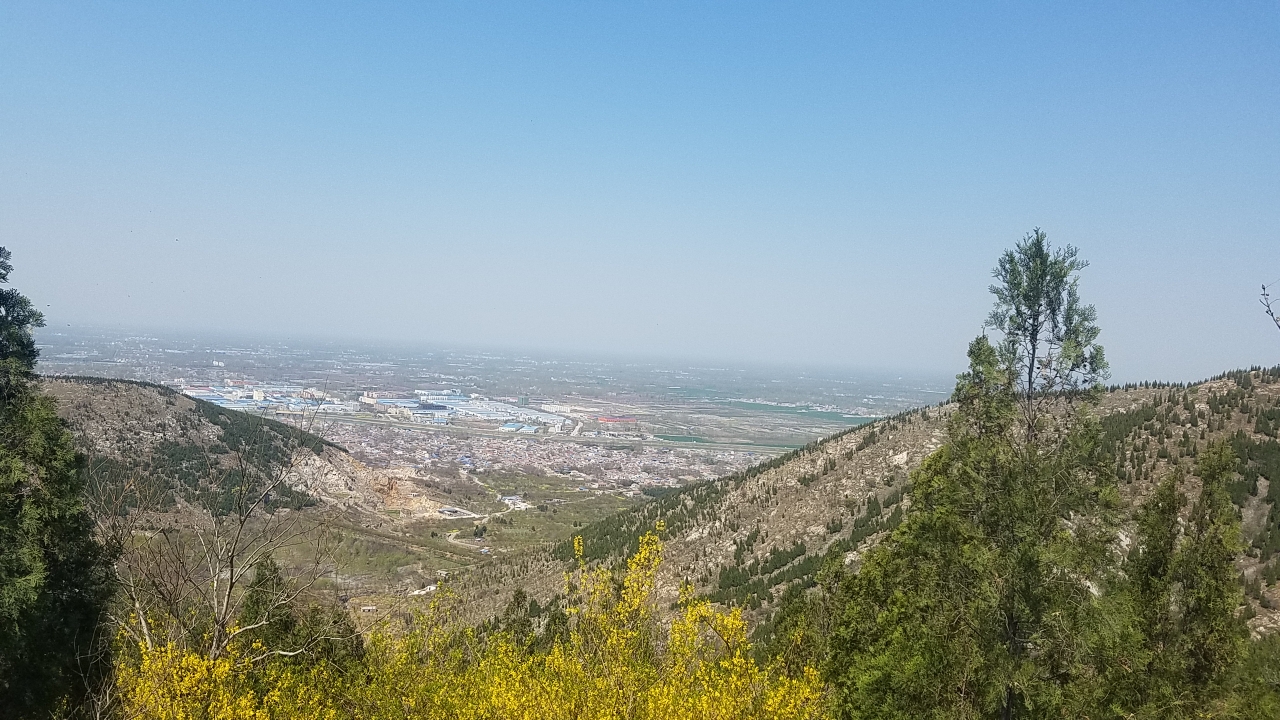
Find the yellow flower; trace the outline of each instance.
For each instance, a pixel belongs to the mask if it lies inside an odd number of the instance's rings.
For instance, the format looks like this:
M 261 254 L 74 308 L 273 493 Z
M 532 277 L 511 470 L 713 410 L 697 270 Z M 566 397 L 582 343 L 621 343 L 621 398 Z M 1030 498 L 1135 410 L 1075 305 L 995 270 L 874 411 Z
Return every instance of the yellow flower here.
M 751 659 L 746 624 L 738 610 L 724 612 L 693 596 L 692 586 L 681 587 L 681 612 L 664 632 L 653 611 L 653 596 L 663 548 L 656 532 L 644 534 L 618 588 L 608 569 L 579 567 L 575 576 L 566 576 L 566 585 L 575 589 L 568 635 L 541 652 L 530 652 L 507 636 L 481 638 L 472 628 L 458 627 L 445 601 L 435 602 L 402 634 L 379 628 L 369 633 L 359 669 L 337 669 L 323 663 L 269 661 L 254 663 L 235 650 L 215 660 L 173 644 L 118 655 L 116 681 L 125 716 L 159 720 L 431 720 L 541 720 L 549 717 L 582 720 L 816 720 L 827 717 L 824 688 L 814 669 L 792 679 L 760 667 Z M 575 555 L 582 557 L 581 537 L 574 539 Z

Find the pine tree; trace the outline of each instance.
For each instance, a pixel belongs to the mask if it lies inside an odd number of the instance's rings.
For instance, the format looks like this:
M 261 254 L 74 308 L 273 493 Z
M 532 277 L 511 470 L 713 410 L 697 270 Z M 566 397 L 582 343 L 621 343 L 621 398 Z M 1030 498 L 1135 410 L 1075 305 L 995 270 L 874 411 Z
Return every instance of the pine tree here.
M 1084 689 L 1082 694 L 1091 695 L 1091 709 L 1106 709 L 1135 717 L 1169 718 L 1183 716 L 1189 699 L 1185 682 L 1186 658 L 1179 626 L 1177 571 L 1180 536 L 1180 515 L 1187 502 L 1182 490 L 1183 474 L 1179 469 L 1162 480 L 1136 513 L 1136 537 L 1123 566 L 1123 577 L 1109 588 L 1104 606 L 1109 614 L 1100 625 L 1128 629 L 1128 633 L 1117 633 L 1111 638 L 1096 634 L 1087 640 L 1097 653 L 1099 646 L 1113 645 L 1094 658 L 1101 668 L 1124 668 L 1118 672 L 1102 672 L 1096 687 Z
M 927 459 L 913 477 L 913 506 L 902 526 L 873 552 L 841 590 L 842 613 L 833 636 L 828 671 L 842 718 L 979 717 L 1041 715 L 1063 707 L 1066 688 L 1083 660 L 1077 639 L 1095 601 L 1090 584 L 1104 572 L 1109 535 L 1097 519 L 1115 494 L 1109 483 L 1110 458 L 1102 457 L 1091 438 L 1097 433 L 1086 421 L 1044 451 L 1023 444 L 1013 372 L 984 337 L 970 344 L 971 370 L 960 377 L 954 397 L 960 406 L 952 421 L 947 444 Z
M 1176 573 L 1182 592 L 1180 628 L 1188 658 L 1187 680 L 1197 691 L 1202 691 L 1222 678 L 1241 657 L 1249 632 L 1237 615 L 1245 601 L 1234 563 L 1243 549 L 1240 520 L 1227 488 L 1236 468 L 1236 459 L 1229 445 L 1215 442 L 1200 457 L 1196 470 L 1203 483 L 1200 495 L 1192 509 L 1184 543 L 1177 559 Z
M 1029 442 L 1035 437 L 1042 419 L 1041 405 L 1063 396 L 1097 392 L 1100 382 L 1109 376 L 1103 348 L 1095 343 L 1099 333 L 1094 306 L 1081 304 L 1078 291 L 1078 272 L 1088 264 L 1079 258 L 1077 249 L 1069 245 L 1055 252 L 1041 228 L 1036 228 L 1012 249 L 1002 255 L 993 274 L 998 283 L 989 287 L 997 302 L 987 321 L 987 326 L 996 329 L 1003 337 L 998 347 L 1003 363 L 1014 370 L 1023 416 L 1023 428 Z
M 988 322 L 1004 335 L 996 345 L 980 336 L 969 347 L 970 370 L 958 377 L 948 441 L 913 476 L 913 505 L 903 525 L 873 552 L 842 589 L 843 612 L 832 641 L 828 672 L 842 717 L 866 718 L 1040 716 L 1065 711 L 1068 690 L 1086 658 L 1078 641 L 1098 604 L 1093 591 L 1109 571 L 1109 509 L 1116 501 L 1110 457 L 1099 451 L 1097 425 L 1072 401 L 1093 399 L 1106 369 L 1092 307 L 1080 304 L 1075 273 L 1084 266 L 1072 248 L 1054 253 L 1038 229 L 1002 257 L 997 268 L 996 307 Z
M 253 578 L 248 585 L 237 618 L 237 626 L 248 629 L 236 640 L 240 646 L 249 648 L 250 656 L 263 660 L 274 658 L 304 665 L 321 661 L 339 665 L 348 663 L 363 656 L 363 641 L 346 612 L 340 606 L 318 604 L 304 605 L 302 596 L 285 575 L 272 556 L 266 555 L 255 564 Z
M 291 594 L 277 562 L 269 555 L 256 562 L 254 576 L 245 591 L 245 598 L 240 609 L 238 623 L 241 627 L 252 628 L 245 633 L 247 643 L 259 642 L 266 649 L 292 651 L 296 623 L 290 604 Z
M 84 672 L 98 640 L 97 626 L 110 591 L 109 568 L 104 551 L 93 539 L 93 524 L 82 502 L 82 460 L 73 449 L 70 434 L 56 414 L 53 401 L 37 392 L 34 368 L 38 353 L 32 332 L 44 322 L 29 300 L 11 288 L 0 289 L 0 705 L 9 717 L 48 717 L 54 707 L 86 687 Z M 0 247 L 0 283 L 7 283 L 11 268 L 9 251 Z
M 1197 470 L 1203 486 L 1185 524 L 1179 519 L 1187 501 L 1181 490 L 1186 475 L 1179 466 L 1157 486 L 1136 514 L 1135 542 L 1124 564 L 1123 579 L 1107 588 L 1100 604 L 1100 616 L 1083 643 L 1090 648 L 1096 674 L 1073 690 L 1081 701 L 1076 709 L 1078 715 L 1115 715 L 1138 718 L 1186 718 L 1206 716 L 1214 706 L 1243 655 L 1248 632 L 1239 614 L 1245 599 L 1233 564 L 1240 551 L 1240 521 L 1226 488 L 1236 463 L 1228 446 L 1216 442 L 1200 454 Z
M 1137 540 L 1127 559 L 1125 573 L 1131 581 L 1135 603 L 1143 632 L 1151 643 L 1158 646 L 1172 646 L 1176 629 L 1171 609 L 1175 566 L 1179 533 L 1179 514 L 1187 501 L 1180 488 L 1182 473 L 1173 473 L 1160 483 L 1137 513 Z

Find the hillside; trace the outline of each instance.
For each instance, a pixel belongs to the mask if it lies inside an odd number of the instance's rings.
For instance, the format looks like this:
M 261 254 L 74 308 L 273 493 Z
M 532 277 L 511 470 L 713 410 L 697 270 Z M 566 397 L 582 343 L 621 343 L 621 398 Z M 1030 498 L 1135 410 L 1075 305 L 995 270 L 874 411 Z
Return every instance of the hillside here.
M 59 411 L 71 427 L 79 448 L 90 458 L 90 472 L 114 481 L 130 476 L 155 478 L 175 492 L 164 495 L 167 502 L 182 503 L 215 513 L 222 510 L 223 476 L 240 471 L 243 463 L 265 473 L 285 472 L 285 484 L 274 504 L 295 509 L 324 505 L 369 516 L 393 510 L 421 516 L 440 508 L 405 475 L 374 471 L 354 459 L 342 448 L 311 433 L 278 422 L 220 408 L 158 385 L 93 378 L 50 378 L 42 382 L 42 389 L 59 400 Z
M 439 516 L 436 511 L 446 504 L 459 505 L 448 493 L 455 484 L 473 485 L 465 479 L 434 477 L 403 469 L 386 470 L 367 467 L 344 449 L 317 436 L 279 422 L 217 407 L 161 386 L 121 380 L 58 377 L 42 379 L 41 389 L 58 400 L 59 414 L 69 423 L 78 449 L 86 455 L 90 486 L 98 494 L 116 493 L 128 480 L 142 485 L 142 500 L 129 496 L 126 505 L 142 504 L 152 512 L 153 523 L 186 525 L 226 511 L 230 489 L 245 473 L 283 474 L 283 483 L 270 499 L 268 510 L 300 511 L 340 536 L 331 559 L 339 584 L 354 590 L 408 584 L 417 586 L 440 570 L 454 570 L 475 562 L 471 554 L 427 533 L 412 532 L 411 524 Z
M 582 532 L 587 560 L 612 564 L 634 551 L 640 535 L 662 520 L 667 551 L 656 591 L 664 604 L 675 602 L 681 582 L 691 581 L 699 595 L 725 605 L 741 606 L 760 639 L 768 634 L 770 620 L 789 586 L 809 587 L 825 562 L 852 564 L 898 522 L 910 501 L 909 476 L 922 460 L 944 442 L 951 405 L 911 411 L 838 434 L 744 472 L 683 488 L 636 509 L 588 526 Z M 1109 390 L 1098 407 L 1106 450 L 1114 455 L 1122 498 L 1132 508 L 1180 461 L 1186 467 L 1199 448 L 1214 439 L 1229 439 L 1240 459 L 1240 475 L 1231 492 L 1241 511 L 1249 553 L 1239 564 L 1256 613 L 1250 624 L 1258 632 L 1280 626 L 1280 590 L 1273 585 L 1280 571 L 1280 485 L 1269 482 L 1280 473 L 1280 368 L 1235 372 L 1194 385 L 1145 384 Z M 477 571 L 471 593 L 487 608 L 497 608 L 517 585 L 536 598 L 549 598 L 560 591 L 561 570 L 572 557 L 572 544 L 565 542 L 547 558 L 524 558 L 519 565 L 497 563 Z M 1199 492 L 1193 475 L 1183 488 L 1192 498 Z
M 542 497 L 560 496 L 580 482 L 574 478 L 501 473 L 478 474 L 407 466 L 373 467 L 323 437 L 279 422 L 219 407 L 150 383 L 88 377 L 45 377 L 40 388 L 58 400 L 59 414 L 69 423 L 77 448 L 86 456 L 90 486 L 97 495 L 118 493 L 126 482 L 138 483 L 145 501 L 128 495 L 126 505 L 153 511 L 150 523 L 186 526 L 226 511 L 230 490 L 243 473 L 282 474 L 284 483 L 271 499 L 268 510 L 301 511 L 308 520 L 334 531 L 340 539 L 329 561 L 344 596 L 384 601 L 387 594 L 402 600 L 413 590 L 436 583 L 442 572 L 453 576 L 486 560 L 486 552 L 508 553 L 531 547 L 544 548 L 586 524 L 638 501 L 592 496 L 547 512 L 545 505 L 515 511 L 495 498 L 522 492 L 535 504 Z M 437 512 L 448 505 L 471 513 L 454 519 Z M 307 557 L 279 558 L 305 564 Z M 473 533 L 482 526 L 489 531 L 482 536 Z
M 439 523 L 435 510 L 454 501 L 444 488 L 473 481 L 422 476 L 412 471 L 371 469 L 334 444 L 293 427 L 216 407 L 155 385 L 89 378 L 47 378 L 42 389 L 56 397 L 80 447 L 90 458 L 90 472 L 111 483 L 126 477 L 153 478 L 170 490 L 165 515 L 178 518 L 185 512 L 216 512 L 223 496 L 210 478 L 233 471 L 239 461 L 286 468 L 288 489 L 275 499 L 275 506 L 314 513 L 345 535 L 338 576 L 366 591 L 422 582 L 440 570 L 468 570 L 458 581 L 475 618 L 497 613 L 517 587 L 543 602 L 559 594 L 573 545 L 566 540 L 548 552 L 542 541 L 523 551 L 490 560 L 430 529 L 468 532 L 472 521 Z M 857 563 L 859 555 L 897 524 L 910 501 L 909 474 L 944 441 L 951 405 L 911 411 L 842 432 L 740 473 L 682 488 L 582 528 L 586 560 L 610 564 L 635 551 L 640 534 L 664 521 L 666 552 L 656 594 L 663 606 L 675 602 L 681 582 L 691 581 L 699 595 L 726 606 L 742 606 L 759 639 L 766 636 L 785 590 L 810 587 L 825 562 Z M 1116 457 L 1122 495 L 1129 504 L 1139 502 L 1162 476 L 1212 438 L 1230 438 L 1243 461 L 1233 497 L 1241 509 L 1250 555 L 1240 563 L 1256 608 L 1252 625 L 1260 631 L 1280 624 L 1280 591 L 1267 583 L 1279 573 L 1274 556 L 1280 549 L 1280 486 L 1273 490 L 1269 479 L 1280 473 L 1280 369 L 1233 373 L 1191 386 L 1152 385 L 1111 389 L 1097 409 L 1110 450 Z M 1186 491 L 1196 492 L 1193 477 Z

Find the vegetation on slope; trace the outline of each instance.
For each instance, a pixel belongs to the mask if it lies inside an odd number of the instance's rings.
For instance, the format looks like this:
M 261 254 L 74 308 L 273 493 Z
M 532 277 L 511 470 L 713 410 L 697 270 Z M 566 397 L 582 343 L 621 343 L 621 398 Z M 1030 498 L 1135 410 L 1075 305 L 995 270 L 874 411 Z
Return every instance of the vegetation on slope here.
M 73 450 L 70 433 L 56 415 L 53 402 L 37 393 L 34 367 L 38 354 L 31 331 L 44 321 L 29 300 L 13 289 L 0 289 L 0 713 L 8 717 L 47 717 L 56 707 L 81 705 L 99 667 L 85 661 L 101 651 L 99 623 L 113 587 L 109 573 L 109 551 L 93 539 L 93 523 L 83 501 L 82 461 Z M 11 270 L 9 251 L 0 247 L 0 283 L 6 283 Z
M 167 510 L 178 498 L 216 515 L 227 515 L 238 488 L 247 483 L 260 483 L 292 465 L 294 453 L 308 450 L 318 455 L 328 446 L 340 449 L 316 435 L 261 416 L 226 409 L 205 401 L 183 396 L 170 388 L 145 382 L 102 378 L 63 376 L 45 379 L 45 386 L 70 400 L 72 423 L 82 437 L 107 432 L 114 434 L 92 447 L 84 444 L 95 491 L 115 497 L 128 485 L 133 489 L 119 498 L 123 507 L 136 507 L 143 501 Z M 304 493 L 282 484 L 269 500 L 269 507 L 298 509 L 316 504 L 314 499 Z M 90 394 L 75 386 L 99 390 Z M 89 396 L 100 406 L 90 405 Z
M 232 488 L 227 504 L 196 494 L 209 512 L 181 527 L 145 530 L 129 505 L 99 517 L 100 531 L 120 552 L 109 613 L 92 618 L 70 606 L 47 610 L 22 593 L 42 577 L 31 558 L 85 557 L 78 580 L 105 579 L 101 550 L 89 539 L 61 424 L 43 427 L 57 456 L 20 456 L 21 443 L 4 445 L 28 478 L 60 477 L 62 515 L 20 510 L 40 493 L 6 485 L 3 557 L 1 667 L 33 674 L 17 717 L 294 718 L 654 718 L 1275 717 L 1280 711 L 1279 642 L 1253 614 L 1268 603 L 1276 569 L 1276 369 L 1234 373 L 1199 386 L 1151 385 L 1102 393 L 1105 366 L 1091 309 L 1078 299 L 1074 276 L 1083 266 L 1070 248 L 1055 253 L 1038 230 L 1000 260 L 993 338 L 975 339 L 951 406 L 903 414 L 817 443 L 749 471 L 663 495 L 639 510 L 590 527 L 554 552 L 570 569 L 559 594 L 545 603 L 517 591 L 502 614 L 477 626 L 461 621 L 456 602 L 441 597 L 426 614 L 391 614 L 361 631 L 315 584 L 328 571 L 318 563 L 309 574 L 281 570 L 275 553 L 309 532 L 276 506 L 279 454 L 269 448 L 252 459 L 263 426 L 244 433 L 212 417 L 216 439 L 235 462 L 217 466 Z M 172 438 L 161 432 L 154 453 L 132 467 L 165 489 L 207 491 L 188 458 L 162 444 Z M 13 661 L 36 644 L 11 622 L 15 606 L 29 626 L 67 633 L 116 638 L 88 656 L 72 642 L 19 669 Z M 10 519 L 75 518 L 60 534 Z M 25 438 L 20 421 L 0 415 L 0 439 Z M 92 669 L 72 688 L 69 660 L 86 660 Z M 675 545 L 684 552 L 664 565 L 660 560 Z
M 358 652 L 322 653 L 306 664 L 283 658 L 263 660 L 273 647 L 262 640 L 241 646 L 215 659 L 184 646 L 136 647 L 134 658 L 119 661 L 118 689 L 126 715 L 165 719 L 300 718 L 352 719 L 401 718 L 600 718 L 698 718 L 798 720 L 823 716 L 823 694 L 815 671 L 793 678 L 758 667 L 749 656 L 744 622 L 737 613 L 719 613 L 706 602 L 689 601 L 665 632 L 654 619 L 650 602 L 662 548 L 656 534 L 647 533 L 618 583 L 608 571 L 581 566 L 570 579 L 564 625 L 551 624 L 539 636 L 526 624 L 513 623 L 483 636 L 449 622 L 447 602 L 435 603 L 431 613 L 417 616 L 407 631 L 376 630 Z

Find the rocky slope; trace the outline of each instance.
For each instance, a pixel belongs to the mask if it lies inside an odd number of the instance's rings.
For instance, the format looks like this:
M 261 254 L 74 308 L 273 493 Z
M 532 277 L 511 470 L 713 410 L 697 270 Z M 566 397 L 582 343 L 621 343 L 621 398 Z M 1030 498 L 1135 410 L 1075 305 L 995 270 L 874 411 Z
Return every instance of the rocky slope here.
M 432 494 L 428 478 L 407 470 L 375 470 L 364 465 L 341 448 L 310 433 L 279 423 L 224 409 L 153 384 L 91 378 L 45 378 L 41 388 L 59 401 L 59 414 L 70 423 L 78 448 L 90 458 L 90 472 L 120 476 L 147 476 L 163 478 L 183 502 L 197 505 L 215 491 L 208 480 L 236 471 L 242 462 L 254 465 L 266 473 L 282 472 L 291 496 L 282 500 L 296 507 L 317 506 L 341 509 L 381 524 L 393 515 L 402 521 L 435 514 L 443 503 Z
M 662 521 L 665 525 L 666 557 L 658 587 L 664 602 L 674 602 L 682 581 L 693 582 L 699 594 L 725 604 L 741 606 L 756 625 L 766 623 L 789 585 L 809 585 L 825 561 L 852 563 L 898 522 L 911 494 L 903 492 L 913 469 L 944 442 L 949 405 L 905 413 L 842 433 L 745 472 L 685 488 L 639 508 L 587 527 L 583 532 L 588 560 L 611 563 L 629 554 L 639 535 Z M 1256 614 L 1251 623 L 1260 632 L 1280 625 L 1280 588 L 1274 584 L 1280 569 L 1280 487 L 1269 481 L 1280 473 L 1280 445 L 1274 441 L 1280 424 L 1280 368 L 1233 373 L 1191 386 L 1146 385 L 1108 391 L 1096 411 L 1102 421 L 1105 444 L 1114 455 L 1122 496 L 1134 506 L 1177 464 L 1190 468 L 1195 452 L 1213 439 L 1231 440 L 1241 458 L 1241 474 L 1232 491 L 1240 507 L 1249 551 L 1239 564 Z M 536 598 L 548 598 L 561 590 L 563 569 L 573 552 L 566 542 L 547 557 L 531 557 L 478 569 L 468 590 L 478 607 L 491 612 L 519 585 Z M 1193 475 L 1182 487 L 1193 500 L 1199 489 Z
M 913 411 L 846 431 L 740 473 L 691 485 L 582 529 L 588 561 L 615 563 L 632 551 L 639 536 L 660 521 L 665 524 L 666 558 L 658 584 L 664 604 L 675 601 L 680 583 L 691 581 L 699 594 L 722 604 L 740 606 L 755 625 L 766 626 L 787 587 L 808 587 L 825 562 L 853 563 L 897 524 L 910 501 L 909 474 L 944 441 L 949 405 Z M 215 407 L 158 386 L 120 381 L 46 378 L 43 389 L 57 398 L 82 450 L 108 472 L 163 478 L 184 510 L 217 501 L 212 488 L 201 484 L 211 465 L 227 470 L 246 459 L 280 465 L 293 494 L 280 503 L 342 510 L 348 527 L 378 533 L 380 543 L 400 543 L 400 530 L 411 520 L 432 515 L 447 498 L 434 492 L 435 480 L 410 470 L 383 471 L 367 467 L 338 447 L 288 426 Z M 1233 373 L 1191 386 L 1147 385 L 1109 391 L 1097 409 L 1125 500 L 1134 506 L 1179 463 L 1188 468 L 1196 451 L 1214 438 L 1230 440 L 1241 457 L 1240 477 L 1231 490 L 1241 512 L 1249 552 L 1239 563 L 1256 615 L 1250 623 L 1260 632 L 1280 626 L 1280 485 L 1272 482 L 1280 473 L 1280 368 Z M 543 603 L 563 590 L 564 570 L 571 566 L 572 545 L 568 542 L 480 562 L 456 580 L 470 616 L 493 615 L 518 587 Z M 1183 488 L 1193 499 L 1199 488 L 1191 475 Z

